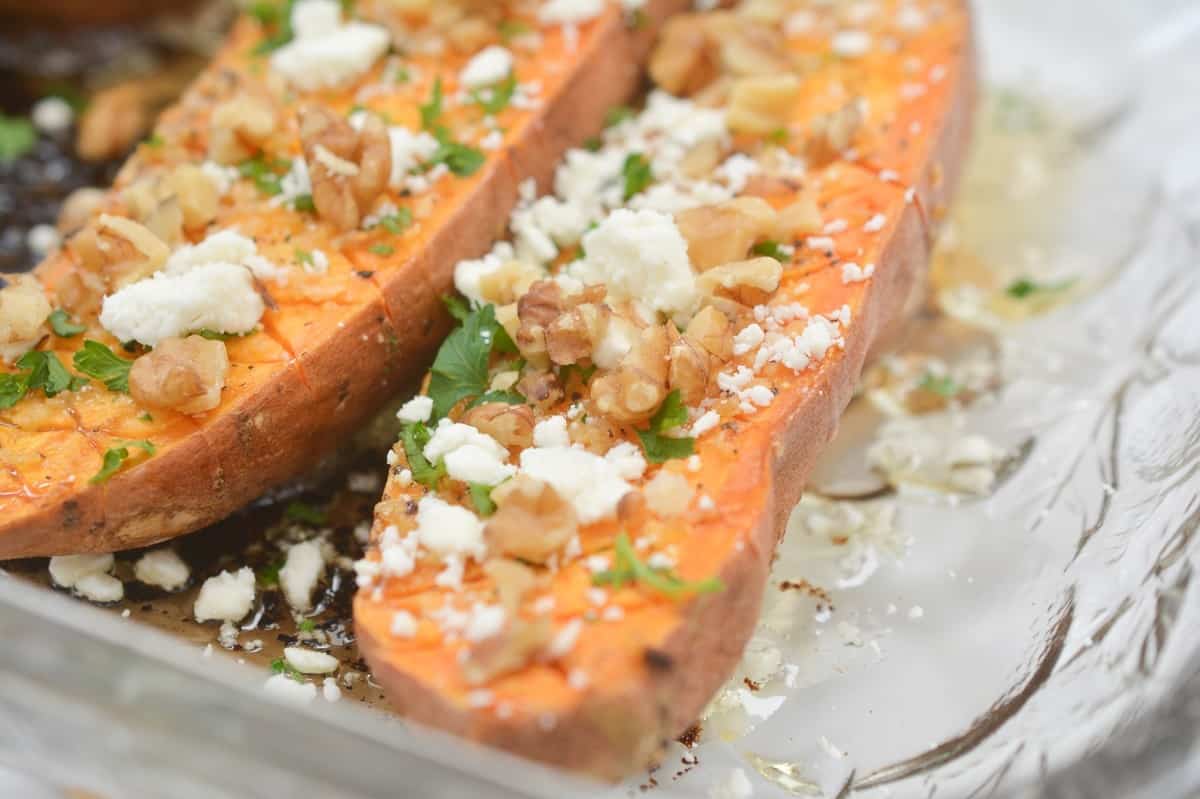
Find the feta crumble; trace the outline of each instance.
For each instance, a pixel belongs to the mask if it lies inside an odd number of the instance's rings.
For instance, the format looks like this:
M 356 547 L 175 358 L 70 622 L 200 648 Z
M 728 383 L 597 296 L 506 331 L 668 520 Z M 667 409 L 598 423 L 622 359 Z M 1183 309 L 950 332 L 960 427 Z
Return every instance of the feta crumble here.
M 325 571 L 326 566 L 319 540 L 311 540 L 295 544 L 288 550 L 284 566 L 279 570 L 279 583 L 286 600 L 293 609 L 300 612 L 309 611 L 312 607 L 312 594 Z
M 335 0 L 306 0 L 296 5 L 292 12 L 293 39 L 271 55 L 271 68 L 297 88 L 308 91 L 341 86 L 362 76 L 389 49 L 391 37 L 386 29 L 380 26 L 354 21 L 344 23 L 341 19 L 341 5 Z
M 507 78 L 513 70 L 514 60 L 512 53 L 504 47 L 497 45 L 490 45 L 474 55 L 461 72 L 459 78 L 462 85 L 469 89 L 477 89 L 495 84 Z
M 284 657 L 287 663 L 302 674 L 330 674 L 337 671 L 339 664 L 338 660 L 329 654 L 300 647 L 284 647 Z
M 246 616 L 251 610 L 255 596 L 255 574 L 249 567 L 243 567 L 236 572 L 223 571 L 219 574 L 209 578 L 204 582 L 194 604 L 194 614 L 197 621 L 202 622 L 211 620 L 237 622 Z
M 169 591 L 175 591 L 183 587 L 189 579 L 190 571 L 188 566 L 173 549 L 159 549 L 145 553 L 135 564 L 134 569 L 135 577 L 142 583 Z
M 400 409 L 396 416 L 400 421 L 408 423 L 420 423 L 427 422 L 431 416 L 433 407 L 433 401 L 431 397 L 425 396 L 416 396 L 405 403 Z

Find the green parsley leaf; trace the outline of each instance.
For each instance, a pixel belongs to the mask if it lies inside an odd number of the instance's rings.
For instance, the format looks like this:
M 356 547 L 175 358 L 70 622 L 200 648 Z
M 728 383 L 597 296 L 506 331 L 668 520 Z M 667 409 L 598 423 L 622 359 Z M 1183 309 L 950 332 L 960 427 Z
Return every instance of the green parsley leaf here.
M 137 441 L 127 441 L 123 445 L 107 449 L 102 457 L 102 466 L 99 472 L 90 479 L 90 484 L 99 484 L 105 482 L 121 469 L 130 456 L 129 447 L 135 447 L 141 449 L 149 456 L 153 456 L 157 452 L 154 444 L 146 439 Z
M 154 421 L 153 416 L 149 412 L 145 412 L 137 418 L 141 421 L 146 423 L 150 423 Z
M 4 163 L 14 161 L 32 150 L 37 142 L 37 133 L 30 120 L 22 117 L 9 117 L 0 112 L 0 163 Z
M 627 106 L 615 106 L 606 112 L 605 123 L 605 127 L 612 127 L 617 125 L 634 117 L 636 112 L 631 108 Z
M 291 19 L 295 0 L 284 0 L 281 7 L 276 5 L 274 13 L 264 11 L 265 2 L 257 4 L 258 12 L 254 15 L 267 27 L 273 27 L 277 29 L 272 34 L 264 38 L 252 51 L 256 55 L 264 55 L 280 48 L 290 42 L 294 36 Z M 270 17 L 269 21 L 262 15 Z
M 473 101 L 483 110 L 485 114 L 493 116 L 501 112 L 508 107 L 517 88 L 516 76 L 511 73 L 504 79 L 493 86 L 472 90 L 471 95 Z
M 298 670 L 283 658 L 275 658 L 271 663 L 271 671 L 275 674 L 282 674 L 299 683 L 304 683 L 308 681 L 305 675 Z
M 586 150 L 592 152 L 596 152 L 601 149 L 603 142 L 600 137 L 593 136 L 585 140 L 582 146 Z
M 301 194 L 293 198 L 291 202 L 292 208 L 299 212 L 316 213 L 315 203 L 311 194 Z
M 766 240 L 755 245 L 752 249 L 753 254 L 763 256 L 770 257 L 781 262 L 786 262 L 790 259 L 783 251 L 779 243 L 772 240 Z
M 413 215 L 411 209 L 407 208 L 399 208 L 395 213 L 382 217 L 378 223 L 378 226 L 382 227 L 390 233 L 397 235 L 401 234 L 413 224 Z
M 62 392 L 73 388 L 74 380 L 55 354 L 41 351 L 30 351 L 21 357 L 16 364 L 19 368 L 29 371 L 26 381 L 29 390 L 42 389 L 47 397 L 53 397 Z
M 11 408 L 27 395 L 28 389 L 27 375 L 5 373 L 0 375 L 0 409 Z
M 460 177 L 470 177 L 482 166 L 486 159 L 482 152 L 468 145 L 453 141 L 443 131 L 439 138 L 439 146 L 429 161 L 424 165 L 427 170 L 439 164 L 445 164 L 450 171 Z
M 1074 278 L 1054 283 L 1040 283 L 1028 278 L 1021 278 L 1014 281 L 1007 286 L 1004 292 L 1009 296 L 1016 299 L 1025 299 L 1036 294 L 1063 291 L 1075 283 Z
M 520 20 L 507 19 L 500 22 L 498 27 L 498 31 L 503 41 L 508 42 L 515 38 L 528 33 L 532 30 L 528 24 Z
M 478 483 L 469 483 L 468 488 L 469 496 L 478 514 L 483 517 L 488 517 L 495 513 L 497 507 L 495 503 L 491 498 L 491 494 L 493 487 Z
M 298 501 L 292 501 L 285 507 L 284 516 L 289 520 L 315 526 L 321 526 L 327 524 L 328 518 L 325 512 L 306 503 Z
M 419 110 L 423 129 L 432 132 L 437 132 L 439 128 L 438 122 L 443 112 L 443 93 L 441 77 L 437 76 L 434 83 L 430 100 L 426 103 L 419 106 Z
M 159 148 L 166 142 L 161 135 L 157 133 L 151 133 L 142 143 L 147 147 L 153 149 Z
M 957 395 L 963 388 L 947 375 L 936 375 L 928 371 L 923 377 L 918 385 L 919 388 L 947 398 L 951 398 Z
M 240 334 L 221 332 L 206 328 L 202 328 L 192 333 L 192 335 L 196 335 L 208 340 L 221 341 L 228 341 L 240 337 Z
M 643 8 L 636 8 L 627 16 L 627 23 L 630 29 L 635 30 L 643 30 L 646 26 L 648 22 L 648 18 Z
M 638 556 L 625 532 L 621 532 L 614 541 L 615 560 L 613 568 L 592 575 L 593 584 L 619 587 L 629 583 L 636 583 L 676 601 L 698 594 L 712 593 L 724 590 L 722 581 L 715 577 L 691 582 L 682 580 L 673 570 L 652 568 L 642 561 Z
M 314 264 L 313 257 L 311 252 L 300 248 L 294 248 L 294 256 L 297 262 L 311 266 Z
M 316 628 L 316 623 L 311 619 L 304 619 L 297 624 L 297 629 L 301 632 L 314 632 Z
M 488 384 L 488 363 L 493 347 L 499 345 L 505 351 L 516 349 L 507 335 L 496 332 L 504 330 L 496 323 L 493 306 L 486 305 L 471 312 L 443 343 L 432 366 L 429 393 L 434 402 L 433 413 L 435 419 L 443 417 L 461 400 L 478 396 L 486 392 Z
M 280 560 L 263 567 L 256 575 L 256 581 L 259 586 L 266 588 L 275 587 L 279 585 L 279 574 L 284 564 L 284 560 Z
M 452 294 L 448 294 L 442 296 L 442 301 L 448 312 L 460 323 L 464 322 L 471 312 L 471 309 L 467 301 L 458 295 Z
M 395 250 L 393 246 L 382 243 L 377 243 L 368 248 L 371 253 L 382 257 L 386 257 L 394 254 Z
M 790 140 L 790 131 L 786 128 L 780 128 L 773 131 L 768 135 L 768 139 L 773 143 L 779 145 L 784 145 Z
M 50 326 L 55 334 L 60 337 L 69 338 L 78 335 L 87 329 L 86 325 L 81 325 L 72 321 L 68 313 L 62 309 L 55 309 L 48 317 L 46 321 Z
M 280 16 L 280 9 L 278 5 L 274 3 L 264 1 L 252 3 L 247 9 L 247 14 L 254 18 L 261 24 L 265 26 L 270 26 L 278 23 Z
M 114 354 L 111 349 L 99 342 L 86 339 L 82 349 L 76 352 L 73 359 L 74 366 L 80 372 L 103 382 L 108 389 L 115 392 L 128 393 L 128 376 L 133 362 L 121 358 Z
M 282 175 L 287 173 L 291 166 L 291 160 L 280 158 L 268 158 L 262 153 L 237 165 L 238 171 L 244 177 L 253 181 L 255 185 L 261 193 L 271 196 L 279 195 L 282 190 L 281 181 Z
M 423 454 L 423 449 L 433 435 L 427 426 L 421 423 L 412 423 L 404 426 L 401 436 L 409 466 L 414 480 L 430 489 L 436 489 L 438 483 L 446 473 L 444 463 L 440 461 L 435 464 L 430 462 Z
M 641 153 L 631 153 L 625 160 L 622 167 L 622 173 L 624 180 L 623 198 L 627 201 L 644 190 L 653 182 L 654 178 L 650 164 Z
M 686 422 L 688 417 L 687 410 L 682 401 L 679 390 L 670 393 L 652 419 L 648 430 L 637 430 L 648 460 L 653 463 L 662 463 L 668 460 L 687 457 L 694 453 L 694 439 L 689 437 L 676 437 L 665 435 L 666 431 L 670 430 Z

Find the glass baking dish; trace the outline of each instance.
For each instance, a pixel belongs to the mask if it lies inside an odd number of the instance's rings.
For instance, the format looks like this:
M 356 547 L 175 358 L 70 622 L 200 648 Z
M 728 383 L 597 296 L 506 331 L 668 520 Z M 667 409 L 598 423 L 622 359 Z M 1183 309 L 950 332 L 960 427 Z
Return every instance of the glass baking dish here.
M 993 397 L 929 422 L 996 442 L 1007 454 L 988 495 L 904 488 L 883 498 L 863 468 L 863 453 L 881 428 L 877 405 L 860 397 L 813 483 L 828 499 L 801 505 L 779 552 L 761 624 L 737 673 L 706 715 L 698 744 L 669 746 L 660 767 L 621 786 L 598 785 L 458 741 L 348 702 L 293 705 L 263 692 L 263 672 L 141 624 L 13 578 L 0 581 L 0 796 L 202 797 L 578 796 L 847 797 L 1188 797 L 1200 790 L 1200 599 L 1193 581 L 1200 531 L 1200 248 L 1200 105 L 1200 7 L 1189 0 L 1062 2 L 993 0 L 977 5 L 984 73 L 991 89 L 981 108 L 977 152 L 938 265 L 945 320 L 918 326 L 909 346 L 954 341 L 954 325 L 969 320 L 1001 381 Z M 987 263 L 993 281 L 1031 275 L 1063 290 L 1032 314 L 1000 314 L 968 289 L 974 262 Z M 815 544 L 813 514 L 838 515 L 852 499 L 858 516 L 838 517 L 868 531 L 833 556 Z M 790 589 L 802 584 L 828 586 L 828 593 Z

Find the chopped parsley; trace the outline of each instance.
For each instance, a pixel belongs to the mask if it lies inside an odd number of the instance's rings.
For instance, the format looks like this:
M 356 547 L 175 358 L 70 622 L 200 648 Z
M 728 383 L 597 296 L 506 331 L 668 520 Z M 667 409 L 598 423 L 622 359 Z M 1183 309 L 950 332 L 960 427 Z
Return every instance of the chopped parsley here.
M 292 11 L 295 0 L 286 0 L 281 4 L 269 4 L 265 2 L 256 3 L 249 12 L 266 28 L 275 28 L 274 32 L 264 38 L 253 50 L 254 55 L 263 55 L 274 51 L 289 43 L 294 37 L 294 32 L 292 28 Z
M 622 174 L 624 182 L 623 199 L 626 201 L 645 190 L 655 179 L 649 162 L 641 153 L 631 153 L 625 160 L 622 167 Z
M 517 88 L 517 81 L 515 75 L 510 73 L 506 78 L 493 86 L 481 89 L 472 90 L 471 95 L 473 101 L 488 115 L 493 116 L 504 110 L 509 106 Z
M 621 531 L 614 542 L 615 562 L 612 569 L 594 574 L 592 579 L 593 584 L 620 587 L 628 583 L 636 583 L 672 599 L 682 599 L 692 595 L 717 592 L 725 589 L 722 581 L 715 577 L 691 582 L 681 579 L 673 570 L 650 567 L 639 558 L 626 533 Z
M 518 405 L 525 404 L 526 398 L 521 394 L 514 390 L 491 390 L 477 397 L 470 403 L 468 407 L 474 407 L 488 403 L 502 403 Z
M 665 435 L 665 432 L 686 422 L 688 415 L 678 390 L 674 390 L 667 396 L 662 405 L 650 421 L 649 430 L 636 430 L 637 434 L 642 443 L 648 460 L 653 463 L 662 463 L 668 460 L 688 457 L 694 453 L 694 438 L 686 437 L 677 438 Z
M 301 632 L 314 632 L 316 629 L 316 623 L 311 619 L 304 619 L 298 624 L 297 629 Z
M 37 134 L 30 120 L 22 117 L 9 117 L 0 112 L 0 163 L 11 162 L 31 151 L 35 146 L 37 139 Z
M 1005 292 L 1008 296 L 1017 299 L 1025 299 L 1037 294 L 1063 291 L 1070 287 L 1076 281 L 1069 279 L 1053 283 L 1040 283 L 1029 278 L 1021 278 L 1014 281 L 1007 286 Z
M 442 302 L 451 316 L 461 323 L 465 321 L 472 311 L 467 301 L 460 296 L 455 294 L 448 294 L 442 296 Z
M 79 372 L 101 381 L 109 390 L 128 394 L 128 374 L 134 362 L 120 358 L 105 345 L 93 340 L 85 340 L 82 349 L 75 353 L 73 359 L 74 366 Z
M 497 507 L 491 496 L 493 487 L 478 483 L 469 483 L 468 488 L 469 496 L 478 514 L 482 517 L 488 517 L 494 514 Z
M 383 216 L 376 225 L 395 235 L 401 234 L 413 224 L 413 215 L 411 209 L 407 208 L 400 208 L 395 213 Z
M 424 448 L 433 435 L 425 424 L 417 422 L 406 425 L 402 430 L 401 437 L 413 479 L 420 484 L 432 490 L 436 488 L 437 484 L 446 473 L 444 462 L 431 463 L 423 454 Z
M 779 145 L 784 145 L 790 140 L 790 131 L 786 128 L 779 128 L 768 134 L 768 139 L 773 143 Z
M 303 674 L 283 658 L 275 658 L 271 663 L 271 670 L 273 674 L 282 674 L 295 681 L 300 683 L 304 683 L 308 680 Z
M 315 213 L 316 211 L 315 203 L 311 194 L 302 194 L 296 196 L 292 199 L 291 204 L 293 209 L 300 212 Z
M 946 398 L 951 398 L 957 395 L 963 388 L 947 375 L 936 375 L 930 372 L 926 372 L 918 385 L 919 388 Z
M 311 251 L 306 250 L 299 248 L 294 248 L 294 256 L 297 262 L 306 265 L 311 266 L 315 265 Z
M 772 240 L 768 240 L 755 244 L 751 251 L 756 255 L 769 257 L 781 262 L 785 262 L 790 259 L 783 250 L 781 245 L 777 242 Z
M 282 190 L 281 182 L 282 176 L 288 172 L 291 167 L 291 161 L 283 158 L 270 158 L 261 153 L 240 163 L 237 168 L 241 176 L 253 181 L 255 185 L 261 193 L 271 196 L 279 195 Z
M 87 383 L 86 379 L 79 378 L 70 374 L 55 354 L 36 350 L 24 354 L 15 364 L 22 372 L 14 374 L 0 374 L 0 409 L 11 408 L 31 392 L 41 389 L 46 397 L 53 397 L 64 391 L 75 391 Z
M 55 334 L 60 337 L 67 338 L 76 336 L 83 332 L 87 329 L 86 325 L 79 324 L 72 321 L 68 313 L 62 309 L 57 309 L 52 312 L 46 320 Z
M 508 42 L 515 38 L 531 32 L 532 30 L 528 24 L 521 20 L 507 19 L 500 22 L 498 28 L 499 35 L 503 41 Z
M 263 567 L 256 575 L 256 581 L 259 586 L 266 588 L 275 587 L 279 585 L 279 573 L 284 565 L 284 561 L 280 560 Z
M 626 106 L 615 106 L 606 112 L 605 123 L 605 127 L 612 127 L 633 118 L 636 112 L 630 107 Z
M 208 340 L 221 341 L 227 341 L 241 337 L 248 334 L 244 334 L 228 333 L 214 330 L 207 328 L 203 328 L 193 332 L 192 335 L 196 335 Z
M 439 121 L 443 111 L 443 91 L 441 78 L 439 75 L 435 80 L 432 90 L 430 101 L 419 106 L 419 111 L 423 129 L 437 134 L 442 128 Z
M 107 449 L 102 457 L 102 466 L 99 472 L 90 479 L 90 484 L 100 484 L 105 482 L 120 470 L 129 458 L 131 447 L 141 449 L 149 456 L 153 456 L 156 452 L 155 445 L 148 440 L 140 440 L 136 441 L 127 441 L 123 445 Z
M 369 252 L 378 256 L 384 257 L 392 255 L 395 251 L 393 246 L 382 243 L 378 243 L 369 247 Z
M 327 513 L 302 501 L 292 501 L 285 507 L 284 515 L 288 520 L 315 526 L 321 526 L 326 524 L 328 520 Z
M 425 166 L 428 170 L 439 164 L 444 164 L 451 172 L 460 177 L 468 177 L 474 174 L 484 163 L 485 157 L 481 151 L 468 145 L 457 142 L 451 139 L 446 131 L 442 130 L 438 134 L 439 146 Z
M 495 318 L 495 311 L 493 305 L 485 305 L 468 313 L 460 326 L 453 331 L 441 345 L 432 367 L 428 394 L 433 400 L 434 419 L 443 417 L 462 400 L 477 397 L 486 393 L 489 384 L 488 369 L 490 356 L 493 351 L 515 354 L 517 349 L 511 338 Z

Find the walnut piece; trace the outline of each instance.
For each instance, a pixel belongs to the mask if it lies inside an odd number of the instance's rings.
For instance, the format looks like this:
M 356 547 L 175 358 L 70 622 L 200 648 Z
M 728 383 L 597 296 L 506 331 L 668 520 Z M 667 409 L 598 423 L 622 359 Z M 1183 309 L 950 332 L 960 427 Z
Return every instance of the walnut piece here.
M 531 621 L 515 618 L 499 633 L 474 645 L 470 650 L 462 668 L 464 677 L 469 684 L 480 685 L 498 677 L 515 671 L 530 663 L 552 638 L 552 630 L 549 620 L 543 617 Z
M 777 214 L 770 204 L 758 197 L 743 197 L 722 203 L 696 207 L 676 214 L 676 225 L 687 242 L 689 258 L 696 269 L 702 272 L 720 265 L 745 258 L 755 243 L 775 234 Z
M 219 405 L 229 366 L 229 362 L 225 344 L 220 341 L 208 340 L 196 334 L 183 339 L 175 338 L 162 340 L 155 349 L 135 361 L 129 375 L 130 394 L 140 404 L 154 408 L 170 409 L 187 414 L 197 414 L 212 410 Z
M 746 133 L 756 135 L 767 135 L 786 126 L 790 119 L 801 89 L 800 79 L 791 73 L 746 77 L 735 80 L 732 86 L 727 121 L 730 129 L 736 133 Z
M 573 508 L 552 486 L 528 476 L 519 474 L 492 491 L 492 498 L 498 509 L 488 522 L 483 532 L 489 551 L 534 563 L 545 563 L 565 545 L 578 531 L 578 522 Z
M 44 323 L 52 309 L 37 279 L 29 275 L 18 274 L 0 277 L 0 360 L 12 363 L 34 347 L 46 332 Z
M 465 411 L 461 421 L 492 437 L 505 447 L 530 447 L 533 443 L 533 432 L 535 421 L 532 408 L 525 405 L 517 405 L 500 402 L 488 402 Z
M 57 230 L 64 235 L 70 235 L 81 229 L 99 210 L 103 205 L 107 195 L 104 190 L 93 187 L 83 187 L 73 191 L 66 199 L 61 208 L 57 222 Z
M 811 168 L 819 168 L 837 160 L 845 152 L 851 148 L 865 120 L 861 100 L 855 99 L 834 112 L 815 119 L 811 126 L 811 132 L 806 149 L 806 157 Z
M 673 95 L 690 96 L 705 88 L 720 76 L 720 54 L 717 41 L 711 35 L 708 16 L 703 14 L 682 14 L 672 17 L 665 25 L 649 61 L 649 73 L 656 84 Z
M 626 424 L 644 422 L 654 414 L 667 395 L 668 361 L 668 337 L 664 326 L 651 326 L 640 331 L 638 339 L 621 364 L 614 369 L 601 371 L 591 380 L 592 402 L 599 413 L 615 422 Z
M 210 159 L 220 164 L 233 165 L 253 157 L 261 150 L 264 143 L 275 130 L 277 123 L 277 114 L 267 99 L 242 91 L 216 107 L 212 114 L 209 134 L 208 153 Z
M 693 316 L 684 332 L 685 339 L 721 361 L 727 361 L 732 357 L 733 335 L 729 318 L 719 310 L 711 305 L 707 305 Z
M 778 288 L 782 274 L 782 265 L 774 258 L 763 256 L 746 260 L 728 263 L 705 272 L 698 277 L 697 286 L 703 292 L 710 295 L 725 294 L 743 304 L 752 306 L 763 302 Z
M 368 114 L 360 131 L 356 131 L 347 121 L 329 109 L 313 106 L 300 111 L 300 135 L 311 180 L 313 201 L 319 216 L 340 230 L 356 229 L 364 215 L 387 185 L 391 169 L 391 149 L 386 127 L 378 116 Z
M 678 333 L 673 326 L 668 326 L 667 331 L 670 342 L 669 351 L 668 389 L 678 390 L 683 403 L 694 406 L 704 399 L 707 392 L 712 364 L 712 356 L 705 350 Z

